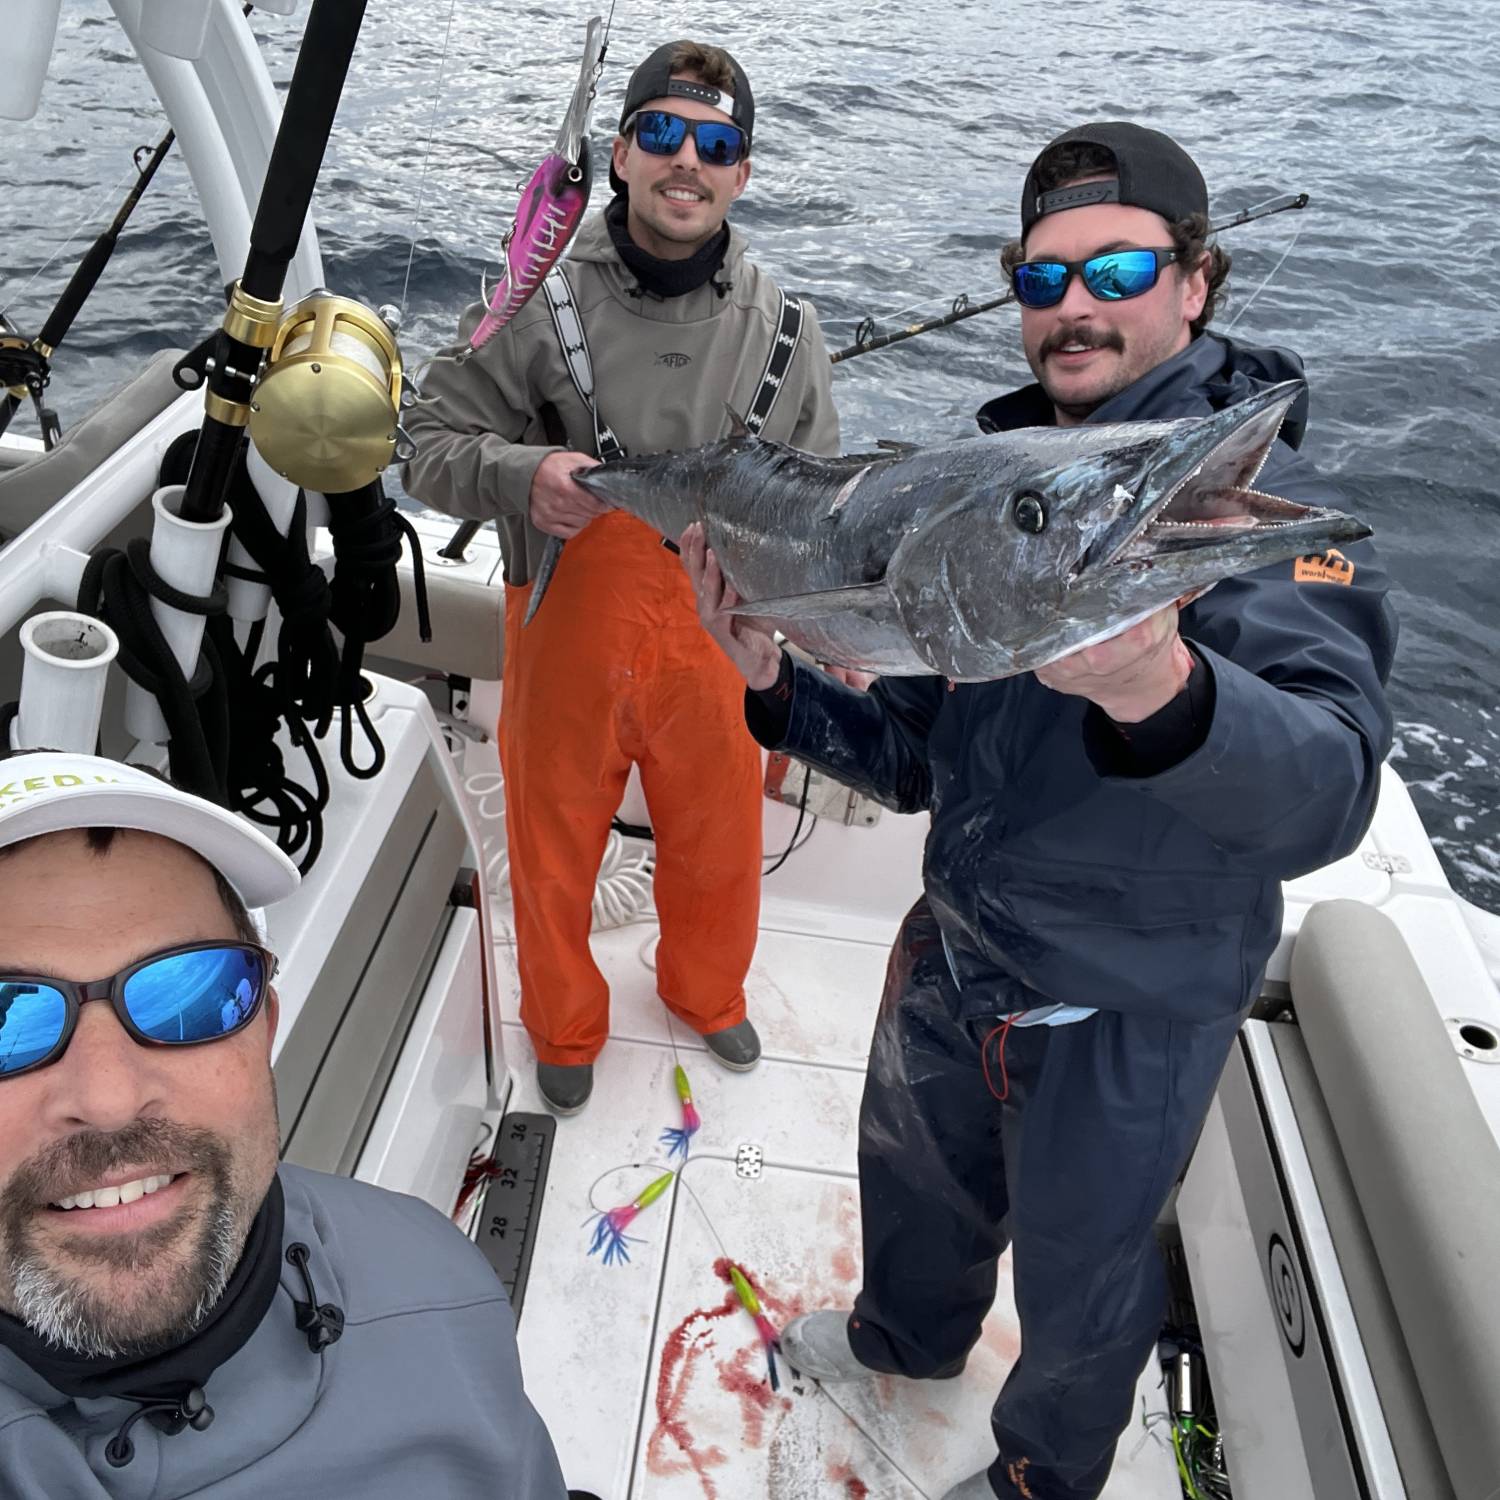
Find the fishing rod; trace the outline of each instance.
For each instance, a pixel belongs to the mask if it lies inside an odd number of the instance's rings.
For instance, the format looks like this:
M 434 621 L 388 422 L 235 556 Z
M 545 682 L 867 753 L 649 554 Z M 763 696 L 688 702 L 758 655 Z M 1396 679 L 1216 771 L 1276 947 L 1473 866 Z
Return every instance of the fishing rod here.
M 45 448 L 52 449 L 58 436 L 54 417 L 42 416 L 41 393 L 51 379 L 51 360 L 109 263 L 124 228 L 172 146 L 176 136 L 170 129 L 141 164 L 145 146 L 137 147 L 133 157 L 138 177 L 112 220 L 81 259 L 37 337 L 16 350 L 11 339 L 0 345 L 0 356 L 23 365 L 22 379 L 11 382 L 0 372 L 0 382 L 10 385 L 0 402 L 0 434 L 4 433 L 28 394 L 37 406 Z
M 393 328 L 382 315 L 318 288 L 283 314 L 282 291 L 304 227 L 366 7 L 365 0 L 313 0 L 261 187 L 242 276 L 230 285 L 221 326 L 179 362 L 173 374 L 183 389 L 203 391 L 203 426 L 168 449 L 153 502 L 152 536 L 94 554 L 80 587 L 79 608 L 132 632 L 125 725 L 141 745 L 166 745 L 174 777 L 200 794 L 255 817 L 251 804 L 269 799 L 284 849 L 306 840 L 315 859 L 326 780 L 317 764 L 312 794 L 290 784 L 269 737 L 284 709 L 294 742 L 306 716 L 323 732 L 345 704 L 343 758 L 352 775 L 375 775 L 385 757 L 358 699 L 362 647 L 399 605 L 393 571 L 401 533 L 378 479 L 396 449 L 402 376 Z M 308 559 L 303 501 L 283 507 L 277 475 L 330 501 L 328 524 L 351 555 L 330 583 Z M 246 645 L 259 646 L 265 608 L 273 596 L 284 616 L 273 685 L 264 681 L 233 631 L 235 620 L 250 625 Z M 353 765 L 349 743 L 351 710 L 365 729 L 375 756 L 367 766 Z M 223 556 L 231 520 L 235 543 L 254 568 Z M 429 626 L 419 577 L 418 605 L 424 639 Z M 341 652 L 331 642 L 330 621 L 345 635 Z M 259 491 L 272 489 L 273 518 Z
M 303 228 L 366 7 L 365 0 L 313 0 L 257 207 L 244 274 L 231 288 L 228 311 L 213 341 L 211 361 L 206 362 L 205 417 L 186 480 L 178 518 L 194 525 L 215 522 L 221 514 L 252 411 L 252 399 L 262 366 L 282 326 L 282 287 Z
M 1012 303 L 1016 300 L 1013 291 L 979 302 L 973 302 L 966 293 L 957 297 L 946 314 L 923 321 L 885 335 L 875 336 L 875 318 L 867 316 L 857 327 L 853 344 L 830 355 L 830 362 L 835 365 L 848 359 L 891 346 L 922 334 L 942 328 Z M 1310 201 L 1307 193 L 1283 195 L 1266 203 L 1242 211 L 1227 219 L 1209 226 L 1207 234 L 1215 234 L 1283 212 L 1305 208 Z
M 15 336 L 15 331 L 0 315 L 0 387 L 8 387 L 0 398 L 0 436 L 6 431 L 23 401 L 29 394 L 37 410 L 44 447 L 49 451 L 61 435 L 55 413 L 42 405 L 41 392 L 51 379 L 51 360 L 111 260 L 120 235 L 175 141 L 175 131 L 169 130 L 141 165 L 146 146 L 137 147 L 132 156 L 138 177 L 112 221 L 82 258 L 37 337 L 28 342 Z M 245 0 L 241 13 L 248 17 L 254 8 L 252 0 Z

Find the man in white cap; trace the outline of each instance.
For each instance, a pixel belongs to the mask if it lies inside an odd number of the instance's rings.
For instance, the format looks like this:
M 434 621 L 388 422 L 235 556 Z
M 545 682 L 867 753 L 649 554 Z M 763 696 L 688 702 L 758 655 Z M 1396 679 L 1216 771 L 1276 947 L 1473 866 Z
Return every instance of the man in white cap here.
M 551 1442 L 522 1388 L 509 1302 L 483 1257 L 440 1215 L 413 1198 L 281 1164 L 270 1052 L 277 1022 L 274 965 L 247 910 L 286 898 L 299 879 L 290 861 L 248 823 L 139 769 L 92 756 L 34 751 L 0 762 L 0 1495 L 33 1497 L 166 1497 L 496 1495 L 561 1500 L 566 1492 Z

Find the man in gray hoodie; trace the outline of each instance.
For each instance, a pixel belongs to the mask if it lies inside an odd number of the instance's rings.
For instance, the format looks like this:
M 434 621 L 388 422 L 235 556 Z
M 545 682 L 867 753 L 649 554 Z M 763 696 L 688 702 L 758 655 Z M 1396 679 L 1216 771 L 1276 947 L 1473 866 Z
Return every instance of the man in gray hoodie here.
M 297 885 L 296 869 L 268 840 L 240 819 L 141 770 L 98 757 L 31 751 L 0 764 L 0 1496 L 22 1500 L 311 1500 L 325 1497 L 562 1500 L 566 1491 L 549 1437 L 523 1390 L 508 1299 L 480 1253 L 441 1215 L 411 1197 L 278 1163 L 278 1128 L 269 1053 L 277 1022 L 274 965 L 246 909 L 286 897 Z
M 686 41 L 663 45 L 636 69 L 627 88 L 610 169 L 616 198 L 582 227 L 566 262 L 510 323 L 471 357 L 457 360 L 485 308 L 477 302 L 462 317 L 460 342 L 434 360 L 406 425 L 419 450 L 405 476 L 411 494 L 445 513 L 498 523 L 505 555 L 506 643 L 500 737 L 522 1006 L 544 1100 L 561 1115 L 583 1108 L 608 1030 L 608 987 L 588 949 L 594 882 L 632 764 L 638 765 L 656 842 L 654 891 L 661 930 L 656 979 L 663 1003 L 728 1069 L 747 1070 L 761 1054 L 742 988 L 758 936 L 762 806 L 759 751 L 743 728 L 738 679 L 697 627 L 693 597 L 681 570 L 648 526 L 593 499 L 571 476 L 604 458 L 691 448 L 729 435 L 733 408 L 757 434 L 825 455 L 839 450 L 829 362 L 812 306 L 785 295 L 751 260 L 725 216 L 750 179 L 754 108 L 748 77 L 724 50 Z M 567 543 L 542 607 L 522 626 L 544 550 L 554 538 Z

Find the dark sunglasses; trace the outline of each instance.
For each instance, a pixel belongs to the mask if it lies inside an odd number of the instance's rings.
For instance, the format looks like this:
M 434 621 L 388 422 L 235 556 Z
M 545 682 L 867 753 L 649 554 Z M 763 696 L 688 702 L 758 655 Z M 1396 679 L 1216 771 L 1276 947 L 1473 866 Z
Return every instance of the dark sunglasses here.
M 673 156 L 680 150 L 691 130 L 699 159 L 705 165 L 727 167 L 736 165 L 749 150 L 745 131 L 732 123 L 688 119 L 665 110 L 639 110 L 625 121 L 621 134 L 628 134 L 634 127 L 636 139 L 642 150 L 654 155 Z
M 1157 284 L 1161 268 L 1178 259 L 1177 251 L 1169 249 L 1125 249 L 1102 253 L 1083 261 L 1069 262 L 1050 260 L 1028 261 L 1015 266 L 1012 276 L 1016 300 L 1027 308 L 1048 308 L 1061 302 L 1074 275 L 1080 275 L 1089 293 L 1098 300 L 1115 301 L 1136 297 L 1150 290 Z
M 0 1081 L 51 1063 L 63 1054 L 75 1029 L 82 1004 L 97 1000 L 109 1001 L 125 1030 L 138 1044 L 176 1046 L 216 1041 L 246 1027 L 260 1009 L 276 965 L 270 952 L 251 944 L 214 942 L 183 945 L 145 958 L 109 977 L 84 983 L 41 976 L 0 974 Z

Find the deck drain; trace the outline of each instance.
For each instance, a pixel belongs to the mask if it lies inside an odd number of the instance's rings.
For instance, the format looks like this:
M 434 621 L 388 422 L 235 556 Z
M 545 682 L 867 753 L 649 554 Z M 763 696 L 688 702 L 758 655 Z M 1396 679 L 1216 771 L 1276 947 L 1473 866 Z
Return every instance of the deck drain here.
M 761 1146 L 750 1144 L 744 1144 L 739 1147 L 736 1154 L 736 1176 L 745 1179 L 757 1179 L 762 1175 L 763 1153 Z
M 1447 1029 L 1455 1047 L 1461 1056 L 1471 1061 L 1495 1064 L 1500 1062 L 1500 1033 L 1490 1023 L 1472 1018 L 1452 1017 L 1446 1019 Z

